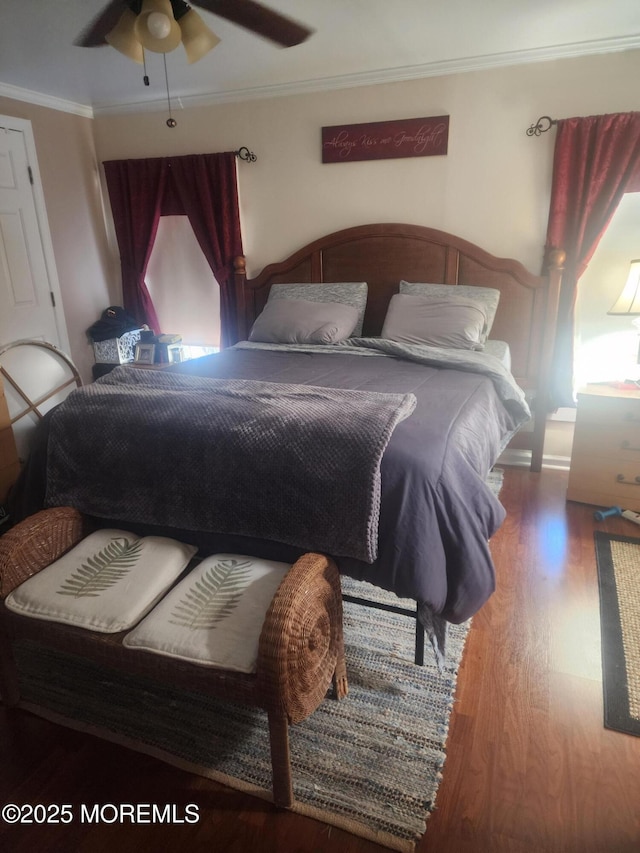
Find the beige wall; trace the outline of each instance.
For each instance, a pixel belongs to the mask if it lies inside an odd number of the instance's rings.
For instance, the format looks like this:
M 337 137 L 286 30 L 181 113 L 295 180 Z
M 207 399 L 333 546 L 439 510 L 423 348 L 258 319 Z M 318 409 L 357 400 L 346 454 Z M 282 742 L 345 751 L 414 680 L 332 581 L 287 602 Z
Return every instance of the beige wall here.
M 495 254 L 517 258 L 534 271 L 539 270 L 545 236 L 555 132 L 536 138 L 526 137 L 526 128 L 542 114 L 563 117 L 640 109 L 640 50 L 599 56 L 534 64 L 411 81 L 189 109 L 175 113 L 179 127 L 168 129 L 163 112 L 99 117 L 92 120 L 0 98 L 0 112 L 32 120 L 73 356 L 86 376 L 92 359 L 84 332 L 106 306 L 121 300 L 117 251 L 105 232 L 97 160 L 230 150 L 245 145 L 257 153 L 256 164 L 239 163 L 244 244 L 250 275 L 331 230 L 374 221 L 404 221 L 444 229 L 477 243 Z M 448 156 L 323 165 L 320 154 L 320 130 L 325 125 L 447 114 L 451 115 Z
M 536 272 L 539 268 L 545 236 L 554 136 L 553 131 L 539 138 L 526 137 L 526 128 L 542 114 L 560 117 L 639 109 L 640 50 L 588 58 L 556 61 L 397 83 L 190 109 L 175 113 L 179 127 L 167 129 L 163 112 L 96 118 L 94 125 L 99 160 L 235 149 L 245 144 L 259 156 L 256 164 L 239 164 L 244 243 L 250 274 L 331 230 L 374 221 L 402 221 L 428 225 L 456 233 L 497 254 L 516 257 Z M 320 130 L 325 125 L 447 114 L 451 115 L 448 156 L 323 165 L 320 156 Z
M 70 344 L 71 355 L 85 380 L 91 378 L 92 350 L 87 340 L 86 330 L 99 316 L 102 310 L 118 297 L 117 278 L 113 271 L 113 253 L 108 250 L 101 199 L 99 176 L 93 137 L 93 121 L 88 118 L 0 97 L 0 114 L 28 120 L 32 125 L 56 264 Z

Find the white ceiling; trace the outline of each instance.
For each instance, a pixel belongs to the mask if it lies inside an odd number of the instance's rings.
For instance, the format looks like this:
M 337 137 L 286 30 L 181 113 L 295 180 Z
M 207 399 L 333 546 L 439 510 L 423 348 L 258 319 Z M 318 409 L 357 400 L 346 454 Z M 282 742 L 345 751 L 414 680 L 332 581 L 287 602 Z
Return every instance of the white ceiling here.
M 218 35 L 222 42 L 198 63 L 188 66 L 181 47 L 166 56 L 171 95 L 184 106 L 404 79 L 640 47 L 640 0 L 265 0 L 269 6 L 315 29 L 315 33 L 303 44 L 285 50 L 207 12 L 200 14 Z M 151 86 L 143 86 L 143 68 L 107 46 L 89 49 L 72 46 L 76 37 L 105 4 L 107 0 L 0 0 L 0 94 L 89 114 L 166 106 L 165 76 L 162 56 L 147 53 Z

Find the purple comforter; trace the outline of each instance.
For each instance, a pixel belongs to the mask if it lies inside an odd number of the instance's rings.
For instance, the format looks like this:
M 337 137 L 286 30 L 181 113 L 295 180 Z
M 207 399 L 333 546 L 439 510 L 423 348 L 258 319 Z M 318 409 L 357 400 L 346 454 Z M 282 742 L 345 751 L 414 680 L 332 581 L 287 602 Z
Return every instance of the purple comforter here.
M 255 349 L 233 349 L 171 368 L 177 372 L 219 378 L 236 378 L 331 387 L 414 394 L 418 401 L 413 415 L 397 425 L 381 463 L 382 499 L 379 522 L 378 558 L 371 564 L 343 557 L 337 560 L 341 572 L 428 605 L 432 612 L 455 624 L 467 619 L 481 607 L 494 590 L 494 568 L 487 542 L 505 518 L 505 511 L 484 481 L 511 434 L 527 416 L 502 403 L 493 381 L 482 373 L 436 367 L 396 358 Z M 261 540 L 212 535 L 207 541 L 207 547 L 262 555 L 272 559 L 290 560 L 296 556 L 289 547 Z

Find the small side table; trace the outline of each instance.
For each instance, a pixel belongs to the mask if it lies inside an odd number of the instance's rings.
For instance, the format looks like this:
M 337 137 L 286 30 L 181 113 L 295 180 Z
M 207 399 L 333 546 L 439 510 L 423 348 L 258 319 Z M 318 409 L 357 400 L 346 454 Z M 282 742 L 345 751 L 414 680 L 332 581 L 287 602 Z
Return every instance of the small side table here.
M 567 493 L 567 500 L 607 507 L 616 506 L 640 512 L 640 390 L 621 390 L 605 385 L 589 385 L 578 392 L 577 413 Z

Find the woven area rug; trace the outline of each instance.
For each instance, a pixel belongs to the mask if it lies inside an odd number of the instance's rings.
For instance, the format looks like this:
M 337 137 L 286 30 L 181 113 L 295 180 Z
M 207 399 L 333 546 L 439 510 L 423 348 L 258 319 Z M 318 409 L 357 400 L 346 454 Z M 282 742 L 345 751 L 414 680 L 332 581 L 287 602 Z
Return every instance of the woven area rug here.
M 349 694 L 342 702 L 327 698 L 312 716 L 290 729 L 293 780 L 297 811 L 399 851 L 410 851 L 424 833 L 440 780 L 457 670 L 467 631 L 466 626 L 455 626 L 448 639 L 448 663 L 443 674 L 438 673 L 428 649 L 424 668 L 413 664 L 414 630 L 411 619 L 362 606 L 345 604 L 345 629 Z M 148 680 L 112 673 L 81 660 L 24 642 L 16 655 L 22 678 L 23 707 L 55 721 L 109 739 L 240 790 L 270 799 L 271 769 L 266 715 L 259 710 L 218 702 L 200 694 L 170 689 Z
M 425 649 L 425 667 L 414 665 L 415 624 L 412 618 L 345 602 L 344 622 L 349 694 L 341 703 L 327 698 L 311 717 L 290 729 L 292 766 L 296 803 L 293 810 L 398 851 L 412 851 L 424 833 L 441 778 L 457 673 L 470 623 L 449 628 L 445 671 L 438 672 L 431 649 Z M 15 655 L 22 675 L 22 707 L 60 723 L 103 737 L 248 793 L 271 800 L 271 769 L 266 715 L 258 710 L 222 703 L 196 693 L 168 689 L 154 682 L 109 673 L 82 660 L 24 643 Z M 376 588 L 344 578 L 344 593 L 414 609 L 415 602 L 401 600 Z M 502 471 L 492 472 L 489 485 L 497 495 L 502 482 Z
M 599 579 L 605 727 L 640 737 L 640 539 L 596 531 L 595 544 Z

